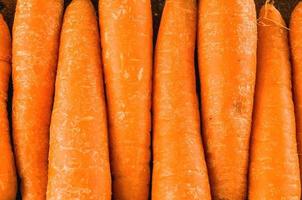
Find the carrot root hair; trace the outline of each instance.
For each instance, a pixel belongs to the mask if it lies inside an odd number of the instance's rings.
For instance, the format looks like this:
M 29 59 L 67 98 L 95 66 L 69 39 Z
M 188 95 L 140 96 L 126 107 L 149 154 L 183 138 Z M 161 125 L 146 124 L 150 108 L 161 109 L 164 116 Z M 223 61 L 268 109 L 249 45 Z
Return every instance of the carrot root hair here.
M 263 19 L 264 19 L 273 23 L 277 26 L 280 26 L 278 27 L 283 28 L 287 30 L 291 30 L 289 28 L 273 20 L 266 17 L 262 17 L 257 20 L 258 21 L 257 24 L 261 26 L 270 26 L 270 25 L 263 22 L 264 21 L 258 22 Z
M 287 30 L 291 30 L 290 29 L 282 24 L 271 19 L 267 17 L 267 15 L 268 7 L 267 7 L 270 3 L 270 5 L 274 5 L 275 3 L 275 1 L 273 0 L 266 0 L 264 6 L 264 10 L 265 12 L 263 17 L 259 17 L 257 20 L 257 24 L 261 26 L 270 26 L 270 25 L 265 23 L 265 22 L 262 21 L 262 19 L 264 19 L 271 22 L 277 26 L 280 26 L 278 27 L 283 28 Z

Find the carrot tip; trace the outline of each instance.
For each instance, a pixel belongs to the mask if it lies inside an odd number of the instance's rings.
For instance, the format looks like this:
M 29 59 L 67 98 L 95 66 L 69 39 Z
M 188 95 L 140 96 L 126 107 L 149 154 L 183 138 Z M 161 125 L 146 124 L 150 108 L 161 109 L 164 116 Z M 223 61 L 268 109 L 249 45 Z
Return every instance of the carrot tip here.
M 271 4 L 272 5 L 276 4 L 275 3 L 275 1 L 273 0 L 266 0 L 265 3 L 265 5 Z
M 274 5 L 274 4 L 269 3 L 265 3 L 261 9 L 260 12 L 259 17 L 257 20 L 257 24 L 263 26 L 271 26 L 271 24 L 275 24 L 274 25 L 284 29 L 287 30 L 289 30 L 288 26 L 287 28 L 286 26 L 282 16 L 278 10 Z M 283 21 L 280 24 L 279 20 Z M 269 0 L 265 1 L 268 2 Z M 276 19 L 277 17 L 278 19 L 278 20 Z

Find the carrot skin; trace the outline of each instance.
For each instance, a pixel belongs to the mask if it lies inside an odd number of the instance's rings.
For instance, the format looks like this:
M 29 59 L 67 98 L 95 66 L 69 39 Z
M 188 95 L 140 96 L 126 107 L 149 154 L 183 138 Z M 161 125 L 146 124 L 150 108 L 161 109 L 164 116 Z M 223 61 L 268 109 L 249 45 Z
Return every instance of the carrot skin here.
M 113 179 L 113 199 L 120 200 L 147 200 L 149 195 L 150 173 L 150 156 L 151 102 L 152 58 L 152 17 L 150 0 L 141 0 L 143 1 L 131 0 L 127 1 L 121 0 L 99 0 L 99 10 L 102 50 L 108 107 L 109 133 L 111 164 L 111 168 Z
M 258 22 L 258 62 L 254 112 L 250 163 L 249 186 L 249 199 L 255 200 L 270 199 L 295 199 L 299 200 L 301 196 L 298 155 L 297 153 L 294 108 L 292 97 L 291 84 L 291 67 L 289 59 L 289 50 L 286 26 L 279 11 L 272 4 L 266 4 L 261 9 Z
M 55 97 L 54 106 L 51 123 L 50 136 L 49 173 L 47 196 L 48 200 L 66 199 L 93 200 L 111 200 L 111 182 L 109 158 L 107 129 L 106 108 L 102 78 L 101 55 L 98 25 L 93 5 L 90 0 L 73 0 L 66 10 L 62 27 Z
M 199 69 L 201 84 L 201 106 L 203 130 L 203 135 L 205 143 L 205 149 L 210 182 L 213 198 L 219 200 L 242 200 L 247 198 L 247 179 L 249 147 L 253 102 L 256 68 L 256 52 L 257 38 L 256 15 L 255 5 L 253 0 L 241 1 L 243 0 L 202 0 L 199 5 L 198 44 L 198 49 Z
M 41 200 L 46 198 L 47 177 L 48 147 L 49 128 L 53 98 L 56 67 L 59 42 L 59 35 L 61 24 L 61 18 L 63 10 L 63 0 L 42 1 L 38 0 L 18 0 L 17 4 L 13 29 L 13 47 L 12 60 L 13 90 L 14 88 L 12 117 L 13 125 L 13 136 L 18 172 L 21 179 L 22 200 Z
M 0 14 L 0 69 L 0 117 L 1 121 L 0 126 L 0 172 L 0 200 L 14 200 L 16 197 L 17 184 L 16 173 L 14 158 L 11 145 L 9 127 L 7 108 L 8 94 L 8 89 L 9 81 L 11 73 L 11 39 L 9 29 L 2 15 Z
M 302 23 L 302 2 L 299 2 L 293 11 L 290 22 L 290 41 L 292 54 L 293 72 L 293 85 L 294 99 L 295 109 L 296 129 L 296 134 L 298 149 L 298 153 L 300 165 L 300 182 L 302 179 L 302 124 L 302 38 Z
M 194 60 L 197 14 L 197 5 L 196 0 L 166 0 L 158 36 L 155 54 L 155 62 L 153 96 L 153 158 L 152 195 L 152 200 L 165 200 L 202 199 L 206 200 L 211 198 L 207 169 L 204 156 L 203 147 L 201 139 L 200 122 L 195 76 Z

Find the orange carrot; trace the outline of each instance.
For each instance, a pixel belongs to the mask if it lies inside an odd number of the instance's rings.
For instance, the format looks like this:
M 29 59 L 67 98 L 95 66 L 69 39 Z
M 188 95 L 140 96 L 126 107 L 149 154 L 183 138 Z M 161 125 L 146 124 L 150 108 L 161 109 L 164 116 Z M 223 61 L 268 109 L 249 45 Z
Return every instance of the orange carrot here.
M 296 133 L 298 148 L 298 153 L 300 164 L 300 180 L 302 180 L 302 2 L 300 2 L 295 8 L 292 15 L 290 22 L 290 40 L 292 53 L 293 71 L 293 85 L 295 109 L 296 129 L 297 133 Z
M 56 82 L 55 99 L 51 123 L 50 136 L 49 170 L 48 179 L 47 200 L 70 199 L 93 199 L 111 200 L 111 182 L 107 133 L 106 107 L 102 80 L 101 57 L 99 36 L 97 20 L 92 3 L 88 0 L 73 0 L 66 10 L 61 35 L 58 69 Z
M 13 85 L 14 89 L 13 102 L 13 134 L 18 172 L 20 176 L 21 180 L 22 199 L 25 200 L 46 199 L 47 174 L 49 127 L 53 100 L 54 86 L 59 40 L 59 35 L 61 24 L 61 17 L 63 9 L 63 0 L 53 0 L 49 1 L 33 0 L 18 0 L 16 10 L 13 31 L 13 53 L 12 57 L 13 71 Z
M 270 199 L 300 199 L 300 186 L 299 167 L 295 131 L 295 124 L 294 107 L 292 99 L 291 84 L 291 68 L 289 60 L 289 51 L 286 26 L 278 10 L 272 4 L 267 4 L 261 9 L 258 24 L 258 63 L 255 102 L 251 148 L 251 155 L 249 181 L 249 199 L 255 200 Z
M 158 36 L 155 54 L 155 65 L 153 103 L 154 118 L 153 119 L 154 132 L 153 141 L 153 156 L 152 197 L 153 200 L 168 200 L 172 199 L 177 200 L 211 199 L 208 177 L 201 138 L 198 102 L 196 91 L 194 60 L 197 14 L 197 5 L 196 0 L 166 0 Z
M 247 178 L 249 147 L 253 102 L 256 68 L 256 53 L 257 37 L 256 14 L 254 0 L 241 1 L 243 0 L 200 0 L 198 43 L 198 51 L 201 86 L 201 95 L 203 134 L 205 142 L 205 149 L 209 173 L 210 182 L 214 199 L 235 200 L 241 200 L 246 199 L 247 193 Z
M 151 89 L 152 57 L 152 22 L 151 5 L 150 0 L 114 0 L 100 0 L 99 7 L 101 38 L 102 45 L 107 98 L 108 102 L 109 138 L 110 143 L 111 166 L 113 178 L 113 199 L 124 200 L 143 200 L 148 199 L 150 175 L 149 163 L 150 161 L 150 135 L 151 117 L 150 113 L 151 105 Z
M 1 121 L 0 126 L 0 184 L 0 200 L 14 200 L 16 197 L 17 184 L 15 166 L 10 139 L 9 126 L 7 110 L 8 91 L 8 87 L 11 71 L 11 40 L 9 30 L 7 25 L 3 17 L 0 13 L 0 72 L 0 117 Z

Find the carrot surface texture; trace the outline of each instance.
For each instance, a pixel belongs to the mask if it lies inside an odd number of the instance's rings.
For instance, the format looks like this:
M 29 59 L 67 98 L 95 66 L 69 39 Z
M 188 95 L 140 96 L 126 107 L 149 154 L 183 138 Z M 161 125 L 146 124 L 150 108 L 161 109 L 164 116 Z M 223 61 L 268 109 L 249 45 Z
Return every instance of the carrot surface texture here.
M 151 118 L 150 112 L 151 106 L 152 52 L 152 17 L 150 0 L 118 0 L 114 1 L 110 0 L 99 0 L 99 10 L 102 50 L 108 107 L 109 133 L 111 165 L 113 180 L 113 199 L 120 200 L 143 200 L 148 199 L 150 176 L 150 140 Z
M 158 200 L 211 199 L 211 196 L 206 165 L 204 155 L 200 127 L 200 121 L 195 75 L 194 57 L 197 17 L 197 5 L 196 0 L 166 0 L 156 45 L 153 96 L 153 135 L 153 165 L 152 188 L 152 200 Z
M 295 8 L 292 14 L 290 22 L 290 41 L 292 54 L 293 72 L 293 85 L 294 97 L 295 109 L 296 129 L 296 133 L 298 148 L 298 152 L 300 164 L 300 182 L 302 178 L 302 121 L 302 2 L 300 2 Z
M 294 107 L 292 99 L 291 82 L 291 67 L 289 59 L 289 50 L 286 26 L 278 10 L 272 4 L 266 4 L 261 9 L 258 22 L 258 62 L 254 112 L 251 148 L 249 183 L 249 199 L 253 200 L 272 199 L 300 199 L 300 186 L 299 167 L 297 151 L 295 125 Z
M 8 93 L 8 89 L 9 81 L 11 73 L 11 39 L 9 30 L 7 25 L 3 17 L 0 13 L 0 153 L 0 200 L 15 200 L 16 197 L 17 183 L 14 158 L 11 145 L 10 138 L 9 126 L 7 109 Z
M 73 0 L 67 8 L 65 13 L 61 35 L 58 69 L 57 73 L 55 97 L 50 133 L 49 174 L 47 196 L 48 200 L 66 199 L 91 200 L 111 200 L 111 181 L 109 159 L 107 131 L 106 109 L 103 85 L 100 44 L 98 24 L 93 5 L 89 0 Z
M 203 130 L 203 134 L 205 142 L 205 149 L 213 198 L 219 200 L 241 200 L 246 199 L 247 193 L 247 178 L 249 147 L 254 91 L 256 68 L 257 29 L 255 5 L 253 0 L 225 0 L 221 1 L 215 0 L 202 0 L 199 6 L 198 47 L 199 70 L 201 83 L 201 105 Z
M 63 0 L 53 0 L 49 1 L 33 0 L 18 0 L 17 4 L 13 29 L 13 42 L 12 63 L 13 87 L 14 91 L 13 98 L 13 136 L 18 172 L 21 179 L 22 200 L 42 200 L 46 198 L 47 177 L 48 147 L 49 128 L 53 101 L 54 87 L 58 48 L 59 44 L 59 35 L 61 24 L 61 19 L 63 8 Z

